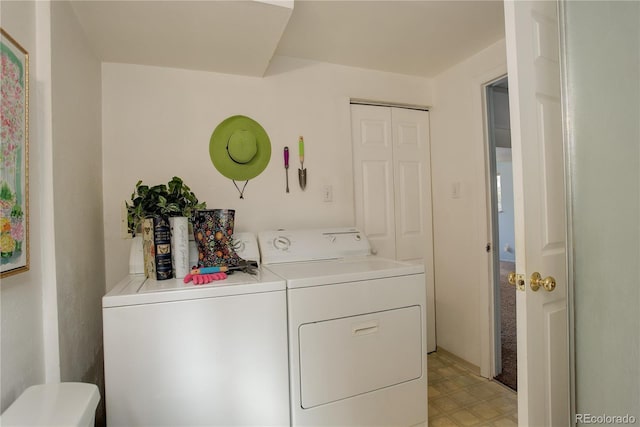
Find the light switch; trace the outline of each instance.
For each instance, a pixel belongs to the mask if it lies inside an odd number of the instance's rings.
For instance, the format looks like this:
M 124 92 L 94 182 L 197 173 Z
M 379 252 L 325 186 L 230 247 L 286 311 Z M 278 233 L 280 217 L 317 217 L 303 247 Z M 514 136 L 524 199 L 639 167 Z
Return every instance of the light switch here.
M 323 201 L 326 202 L 332 202 L 333 200 L 333 193 L 332 186 L 330 185 L 325 185 L 323 188 Z
M 452 183 L 451 192 L 451 196 L 453 199 L 457 199 L 460 198 L 461 188 L 461 183 L 458 181 Z

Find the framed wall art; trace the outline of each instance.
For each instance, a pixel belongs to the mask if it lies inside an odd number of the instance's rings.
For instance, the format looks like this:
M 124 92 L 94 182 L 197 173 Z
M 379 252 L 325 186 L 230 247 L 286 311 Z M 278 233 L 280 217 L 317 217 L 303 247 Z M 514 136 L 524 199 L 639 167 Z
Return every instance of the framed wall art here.
M 29 59 L 28 52 L 2 28 L 0 28 L 1 89 L 0 129 L 0 278 L 29 270 L 29 176 L 28 171 L 29 149 Z

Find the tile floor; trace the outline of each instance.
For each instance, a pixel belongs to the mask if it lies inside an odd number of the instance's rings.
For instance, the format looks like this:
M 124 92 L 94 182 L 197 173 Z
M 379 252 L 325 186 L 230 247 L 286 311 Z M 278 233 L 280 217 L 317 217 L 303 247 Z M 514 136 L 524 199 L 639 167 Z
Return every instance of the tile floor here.
M 475 374 L 448 354 L 441 352 L 435 352 L 428 355 L 428 406 L 429 427 L 450 426 L 517 426 L 517 396 L 515 392 L 497 382 L 488 380 Z

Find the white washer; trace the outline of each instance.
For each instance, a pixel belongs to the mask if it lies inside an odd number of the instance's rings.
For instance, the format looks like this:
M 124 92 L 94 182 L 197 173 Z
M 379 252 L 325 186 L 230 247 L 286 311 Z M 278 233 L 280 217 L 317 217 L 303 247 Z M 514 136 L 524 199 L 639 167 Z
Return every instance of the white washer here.
M 160 281 L 145 279 L 143 275 L 133 275 L 126 278 L 103 298 L 103 314 L 107 420 L 109 426 L 204 426 L 289 425 L 289 404 L 287 348 L 286 299 L 285 282 L 268 270 L 260 268 L 255 276 L 237 271 L 224 280 L 202 285 L 184 284 L 182 278 Z M 253 236 L 254 249 L 258 246 Z
M 371 256 L 369 244 L 364 234 L 353 228 L 316 230 L 270 231 L 258 234 L 263 266 L 287 280 L 291 414 L 291 425 L 392 426 L 409 426 L 427 423 L 427 392 L 425 310 L 426 294 L 424 267 Z

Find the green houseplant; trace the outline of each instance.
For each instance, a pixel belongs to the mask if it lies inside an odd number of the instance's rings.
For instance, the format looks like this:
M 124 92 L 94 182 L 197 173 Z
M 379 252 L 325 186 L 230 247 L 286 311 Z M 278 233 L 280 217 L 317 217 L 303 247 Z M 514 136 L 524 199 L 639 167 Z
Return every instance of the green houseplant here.
M 141 180 L 137 182 L 134 191 L 131 196 L 131 203 L 126 202 L 127 210 L 128 230 L 134 237 L 139 230 L 144 218 L 149 217 L 175 217 L 184 216 L 191 222 L 195 211 L 206 208 L 206 202 L 200 203 L 197 197 L 185 183 L 181 178 L 174 176 L 166 185 L 162 184 L 151 186 L 143 185 Z
M 128 230 L 133 236 L 130 258 L 130 274 L 141 273 L 142 268 L 146 276 L 162 280 L 173 277 L 182 278 L 187 274 L 189 267 L 189 251 L 188 246 L 189 224 L 192 224 L 195 211 L 206 208 L 206 203 L 200 203 L 196 196 L 181 178 L 174 176 L 168 183 L 151 186 L 145 185 L 138 181 L 131 196 L 131 201 L 126 203 L 127 211 Z M 163 218 L 152 221 L 158 228 L 151 232 L 151 239 L 147 232 L 145 239 L 136 234 L 144 230 L 142 226 L 146 218 Z M 170 243 L 161 237 L 161 242 L 156 240 L 163 232 L 163 226 L 170 232 Z M 169 253 L 172 265 L 168 268 L 164 261 Z

